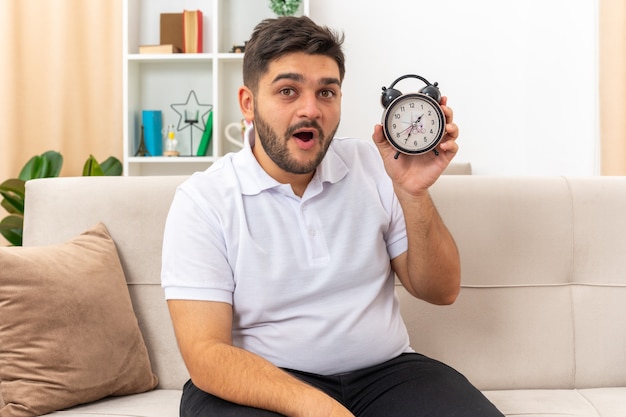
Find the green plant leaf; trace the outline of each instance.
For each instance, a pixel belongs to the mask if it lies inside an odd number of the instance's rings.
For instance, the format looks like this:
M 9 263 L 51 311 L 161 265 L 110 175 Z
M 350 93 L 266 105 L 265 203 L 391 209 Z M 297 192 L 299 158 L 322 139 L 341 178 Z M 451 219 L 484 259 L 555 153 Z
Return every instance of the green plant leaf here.
M 23 216 L 14 214 L 7 216 L 0 221 L 0 234 L 11 244 L 15 246 L 21 246 L 22 244 L 23 220 Z
M 14 178 L 13 179 L 9 179 L 0 184 L 0 193 L 4 198 L 1 204 L 9 213 L 19 213 L 23 214 L 24 210 L 25 188 L 25 181 Z
M 111 156 L 105 160 L 100 165 L 105 176 L 119 176 L 122 174 L 123 168 L 122 164 L 120 160 L 112 156 Z
M 47 151 L 42 154 L 42 156 L 48 163 L 45 171 L 44 172 L 44 178 L 57 177 L 59 176 L 63 163 L 63 156 L 59 152 L 55 151 Z
M 58 151 L 47 151 L 42 154 L 33 156 L 24 166 L 20 172 L 18 178 L 25 181 L 37 178 L 42 178 L 55 177 L 59 175 L 63 162 L 63 157 Z
M 118 176 L 122 174 L 123 167 L 121 162 L 115 157 L 111 156 L 104 161 L 100 164 L 91 154 L 85 163 L 82 175 L 85 176 Z
M 102 169 L 100 165 L 94 157 L 91 155 L 86 161 L 83 168 L 82 176 L 103 176 L 104 174 Z
M 38 155 L 35 155 L 26 163 L 20 172 L 18 178 L 25 181 L 33 178 L 37 178 L 38 172 L 41 172 L 42 157 Z

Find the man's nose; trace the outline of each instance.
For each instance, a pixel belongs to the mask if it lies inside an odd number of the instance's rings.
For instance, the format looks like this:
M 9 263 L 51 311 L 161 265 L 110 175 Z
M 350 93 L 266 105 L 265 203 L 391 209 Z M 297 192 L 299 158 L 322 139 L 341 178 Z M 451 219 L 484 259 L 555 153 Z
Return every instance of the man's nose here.
M 299 112 L 298 116 L 301 117 L 311 119 L 316 119 L 320 117 L 322 113 L 319 104 L 319 98 L 317 93 L 306 93 L 301 96 Z

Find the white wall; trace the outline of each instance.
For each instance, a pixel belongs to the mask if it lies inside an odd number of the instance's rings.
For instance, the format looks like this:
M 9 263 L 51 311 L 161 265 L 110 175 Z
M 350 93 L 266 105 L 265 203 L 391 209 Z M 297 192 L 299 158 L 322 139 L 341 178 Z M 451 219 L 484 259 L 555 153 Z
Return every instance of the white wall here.
M 387 86 L 399 76 L 408 73 L 417 73 L 432 82 L 438 81 L 443 94 L 448 98 L 461 132 L 459 140 L 460 150 L 455 161 L 470 161 L 476 174 L 499 175 L 594 175 L 599 173 L 598 161 L 597 0 L 382 0 L 341 1 L 337 0 L 311 0 L 310 15 L 316 22 L 344 31 L 347 72 L 343 88 L 342 121 L 338 135 L 370 138 L 373 125 L 381 120 L 382 108 L 379 100 L 382 86 Z M 423 85 L 419 80 L 407 79 L 396 85 L 403 92 L 417 91 Z

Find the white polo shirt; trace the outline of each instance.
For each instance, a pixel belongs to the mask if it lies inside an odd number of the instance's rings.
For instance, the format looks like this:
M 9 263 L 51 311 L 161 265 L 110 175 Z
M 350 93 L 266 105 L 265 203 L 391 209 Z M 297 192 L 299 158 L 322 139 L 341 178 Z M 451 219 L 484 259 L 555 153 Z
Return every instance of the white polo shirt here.
M 289 185 L 278 183 L 261 168 L 252 153 L 254 138 L 251 132 L 241 152 L 226 155 L 204 172 L 194 174 L 177 189 L 166 224 L 163 248 L 162 283 L 167 299 L 187 299 L 225 302 L 233 305 L 233 344 L 255 353 L 280 367 L 328 375 L 352 371 L 383 362 L 411 349 L 406 328 L 401 318 L 389 261 L 407 250 L 407 239 L 403 214 L 374 143 L 360 139 L 335 138 L 302 197 L 296 196 Z

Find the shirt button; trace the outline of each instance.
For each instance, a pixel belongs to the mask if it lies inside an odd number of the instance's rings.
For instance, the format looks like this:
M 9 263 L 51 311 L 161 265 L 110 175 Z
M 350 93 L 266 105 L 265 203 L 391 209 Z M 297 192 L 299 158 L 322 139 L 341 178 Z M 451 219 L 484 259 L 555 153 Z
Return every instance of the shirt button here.
M 316 235 L 316 231 L 312 229 L 311 228 L 310 232 L 309 232 L 311 237 L 315 237 Z

